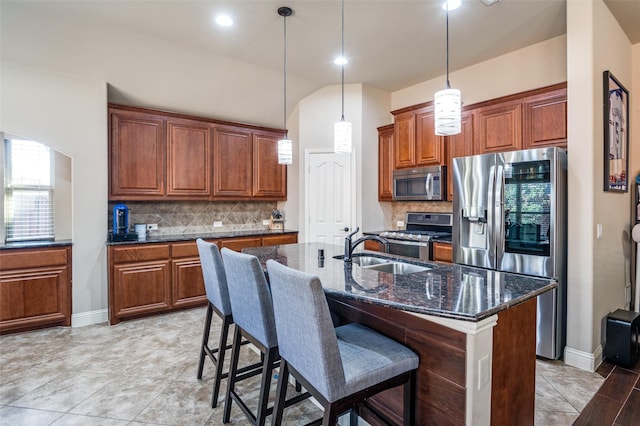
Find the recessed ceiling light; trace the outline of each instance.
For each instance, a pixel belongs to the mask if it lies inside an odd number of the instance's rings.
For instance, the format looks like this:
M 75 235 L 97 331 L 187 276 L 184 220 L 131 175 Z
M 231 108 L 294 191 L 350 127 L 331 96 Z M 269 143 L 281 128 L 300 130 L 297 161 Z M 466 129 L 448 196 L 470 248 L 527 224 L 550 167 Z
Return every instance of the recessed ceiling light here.
M 218 15 L 215 19 L 216 23 L 221 26 L 228 27 L 233 25 L 233 21 L 230 16 L 226 15 Z
M 337 57 L 334 61 L 334 64 L 339 65 L 344 65 L 348 63 L 348 62 L 347 58 L 340 56 L 341 57 Z
M 454 10 L 460 7 L 461 5 L 461 0 L 447 0 L 443 3 L 442 8 L 446 10 L 448 7 L 448 10 Z

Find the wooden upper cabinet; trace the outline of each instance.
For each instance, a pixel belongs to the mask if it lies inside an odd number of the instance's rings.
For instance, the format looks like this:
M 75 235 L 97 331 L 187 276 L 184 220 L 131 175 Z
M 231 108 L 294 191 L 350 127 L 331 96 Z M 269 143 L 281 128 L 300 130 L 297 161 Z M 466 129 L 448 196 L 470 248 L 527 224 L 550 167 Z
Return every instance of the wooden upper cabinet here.
M 415 167 L 415 115 L 413 111 L 409 111 L 399 114 L 394 117 L 394 134 L 393 141 L 394 169 Z
M 523 145 L 522 140 L 522 101 L 518 100 L 479 108 L 473 111 L 476 115 L 475 122 L 475 132 L 476 138 L 474 142 L 474 154 L 479 154 L 517 150 L 522 149 Z
M 253 179 L 252 174 L 253 164 L 252 160 L 253 150 L 252 132 L 241 128 L 231 127 L 214 127 L 214 151 L 213 155 L 214 173 L 214 183 L 213 198 L 251 198 Z
M 524 107 L 523 129 L 524 149 L 554 146 L 567 147 L 567 107 L 566 88 L 556 90 L 532 96 L 525 98 L 523 103 Z
M 415 157 L 415 166 L 440 165 L 444 163 L 444 156 L 443 137 L 435 135 L 435 124 L 433 106 L 419 109 L 415 114 L 416 129 L 415 136 L 415 148 L 416 152 Z
M 211 192 L 211 127 L 207 123 L 193 120 L 169 119 L 167 123 L 167 196 L 186 196 L 192 199 L 198 198 L 209 199 Z
M 256 133 L 253 134 L 253 190 L 252 194 L 253 198 L 262 198 L 274 200 L 286 200 L 286 165 L 282 165 L 278 163 L 278 159 L 277 146 L 282 134 L 267 133 Z
M 378 177 L 378 201 L 391 201 L 393 197 L 393 151 L 394 129 L 394 124 L 389 125 L 378 128 L 378 168 L 379 172 Z
M 473 154 L 473 149 L 474 131 L 473 120 L 474 114 L 470 111 L 463 111 L 461 118 L 461 133 L 451 136 L 446 137 L 445 143 L 447 154 L 447 174 L 448 200 L 453 200 L 453 158 L 460 157 L 468 156 Z
M 165 192 L 164 167 L 164 126 L 165 120 L 155 115 L 128 111 L 121 111 L 109 109 L 110 124 L 109 129 L 109 154 L 110 184 L 109 199 L 114 200 L 123 198 L 130 199 L 151 199 L 163 197 Z

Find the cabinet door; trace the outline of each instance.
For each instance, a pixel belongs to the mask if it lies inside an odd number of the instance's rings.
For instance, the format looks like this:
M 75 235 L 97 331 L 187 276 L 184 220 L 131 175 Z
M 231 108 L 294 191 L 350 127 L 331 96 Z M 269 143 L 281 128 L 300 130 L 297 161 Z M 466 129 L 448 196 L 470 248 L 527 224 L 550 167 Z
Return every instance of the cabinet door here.
M 443 146 L 443 137 L 435 135 L 435 127 L 433 107 L 429 107 L 417 111 L 415 115 L 416 124 L 415 141 L 415 166 L 440 165 L 444 163 Z
M 201 265 L 199 257 L 191 257 L 193 258 L 176 259 L 172 260 L 172 300 L 171 302 L 173 307 L 192 307 L 205 305 L 207 301 Z
M 561 89 L 555 91 L 525 98 L 524 103 L 524 117 L 523 121 L 524 133 L 524 149 L 554 146 L 567 147 L 567 106 L 566 89 Z
M 378 168 L 379 172 L 378 187 L 378 197 L 379 201 L 391 201 L 393 197 L 393 150 L 394 126 L 390 125 L 383 128 L 379 128 L 378 143 Z
M 219 241 L 219 248 L 228 248 L 235 251 L 240 251 L 244 248 L 251 247 L 260 247 L 262 244 L 260 237 L 244 237 L 246 238 L 223 239 Z
M 476 116 L 475 123 L 476 125 L 474 145 L 474 154 L 479 154 L 495 152 L 499 152 L 522 149 L 522 101 L 516 101 L 479 108 L 475 111 Z
M 110 199 L 140 199 L 159 198 L 163 196 L 165 191 L 164 182 L 164 120 L 156 115 L 110 109 L 109 159 L 110 177 Z
M 437 261 L 452 263 L 453 261 L 453 255 L 452 244 L 448 243 L 440 243 L 434 242 L 432 245 L 433 249 L 432 260 Z
M 171 300 L 170 294 L 171 290 L 170 282 L 171 278 L 169 259 L 165 261 L 159 261 L 113 265 L 112 283 L 114 298 L 112 305 L 112 315 L 118 319 L 167 310 L 170 306 Z
M 297 234 L 287 234 L 283 235 L 268 236 L 262 237 L 261 246 L 271 246 L 287 244 L 293 244 L 297 243 Z
M 413 111 L 408 111 L 394 116 L 394 135 L 393 140 L 394 146 L 393 150 L 394 160 L 394 169 L 414 167 L 415 163 L 415 115 Z
M 267 133 L 254 133 L 253 138 L 253 198 L 276 200 L 286 200 L 286 165 L 278 164 L 277 146 L 278 140 L 282 135 L 271 134 Z
M 453 158 L 468 156 L 473 154 L 473 138 L 474 134 L 473 121 L 473 115 L 471 111 L 463 111 L 461 119 L 461 133 L 456 135 L 447 137 L 445 143 L 447 150 L 447 174 L 448 200 L 453 201 Z
M 253 145 L 251 132 L 240 128 L 222 127 L 215 127 L 214 132 L 214 152 L 213 157 L 214 165 L 213 198 L 247 199 L 251 197 L 253 184 L 252 171 L 253 166 L 252 159 Z
M 185 197 L 192 199 L 208 199 L 211 194 L 211 147 L 210 126 L 206 123 L 193 120 L 168 119 L 167 124 L 167 195 Z

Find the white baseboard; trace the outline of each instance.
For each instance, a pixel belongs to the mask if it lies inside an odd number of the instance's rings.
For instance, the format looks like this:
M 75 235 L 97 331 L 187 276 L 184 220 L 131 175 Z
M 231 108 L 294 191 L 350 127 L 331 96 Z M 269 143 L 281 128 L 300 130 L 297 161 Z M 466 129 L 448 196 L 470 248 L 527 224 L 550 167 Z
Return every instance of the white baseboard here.
M 73 313 L 71 319 L 72 323 L 72 327 L 79 327 L 96 324 L 108 322 L 108 309 L 99 309 L 101 310 L 90 311 L 74 314 Z
M 602 347 L 600 344 L 594 353 L 590 353 L 581 351 L 567 347 L 565 347 L 564 356 L 564 363 L 587 371 L 594 372 L 599 367 L 603 360 Z

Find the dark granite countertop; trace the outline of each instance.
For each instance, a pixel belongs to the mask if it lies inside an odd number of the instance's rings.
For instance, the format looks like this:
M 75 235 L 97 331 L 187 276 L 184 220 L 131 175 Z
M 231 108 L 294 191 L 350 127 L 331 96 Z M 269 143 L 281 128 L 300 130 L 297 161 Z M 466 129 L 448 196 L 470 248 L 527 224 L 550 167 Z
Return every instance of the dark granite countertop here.
M 308 243 L 266 247 L 245 248 L 243 252 L 256 255 L 264 266 L 267 259 L 273 259 L 295 269 L 319 276 L 326 292 L 364 302 L 417 313 L 476 322 L 537 296 L 556 287 L 557 281 L 454 264 L 420 262 L 369 251 L 355 251 L 369 256 L 400 259 L 405 262 L 430 268 L 426 271 L 401 275 L 380 272 L 353 264 L 347 267 L 342 260 L 332 257 L 343 254 L 343 247 L 319 243 Z M 324 249 L 324 262 L 320 264 L 318 257 L 318 249 Z
M 4 243 L 0 243 L 0 250 L 24 249 L 31 248 L 42 248 L 53 247 L 68 246 L 72 245 L 72 240 L 67 239 L 65 240 L 41 241 L 27 241 Z
M 215 239 L 232 238 L 254 236 L 263 236 L 289 234 L 299 232 L 296 230 L 274 230 L 264 229 L 262 230 L 223 231 L 219 232 L 188 234 L 180 234 L 166 235 L 162 234 L 158 235 L 148 235 L 145 241 L 107 241 L 106 245 L 123 245 L 138 244 L 155 243 L 172 242 L 196 240 L 197 238 L 210 239 Z

